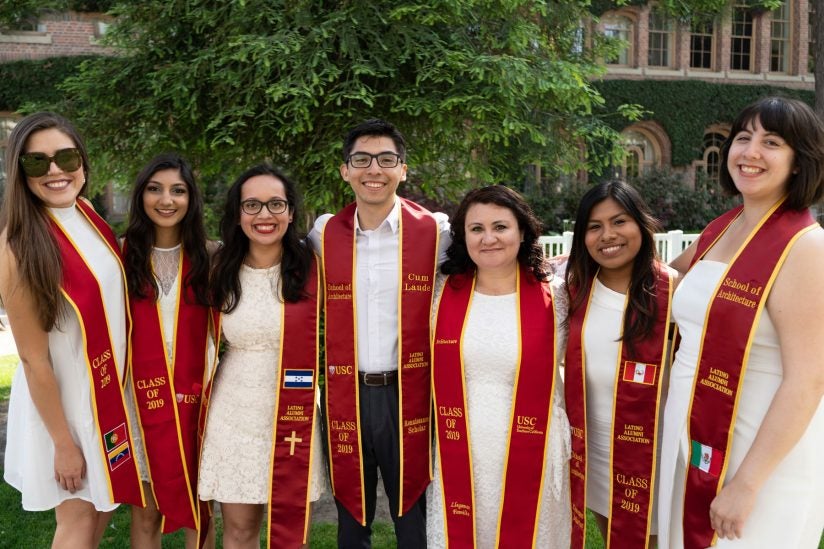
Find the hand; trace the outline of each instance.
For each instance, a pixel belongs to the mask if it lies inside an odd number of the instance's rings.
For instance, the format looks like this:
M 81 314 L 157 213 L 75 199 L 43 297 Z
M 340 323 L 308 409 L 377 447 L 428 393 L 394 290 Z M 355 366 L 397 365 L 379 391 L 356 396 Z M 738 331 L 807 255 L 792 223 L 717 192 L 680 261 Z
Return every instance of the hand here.
M 756 491 L 741 482 L 737 483 L 734 477 L 731 482 L 722 488 L 719 494 L 715 497 L 710 506 L 710 518 L 712 527 L 720 538 L 734 539 L 742 537 L 745 523 L 754 506 L 756 495 Z
M 54 462 L 55 480 L 60 484 L 63 489 L 68 491 L 73 494 L 82 488 L 82 481 L 85 477 L 85 460 L 79 447 L 72 442 L 64 446 L 56 446 Z

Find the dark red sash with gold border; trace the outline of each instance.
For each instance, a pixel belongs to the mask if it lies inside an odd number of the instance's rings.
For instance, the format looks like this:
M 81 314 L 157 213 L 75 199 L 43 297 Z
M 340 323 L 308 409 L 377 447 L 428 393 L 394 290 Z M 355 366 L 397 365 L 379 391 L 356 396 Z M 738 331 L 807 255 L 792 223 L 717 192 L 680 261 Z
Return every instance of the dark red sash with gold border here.
M 399 382 L 399 417 L 401 468 L 401 481 L 399 489 L 399 516 L 407 511 L 420 497 L 431 479 L 431 410 L 429 324 L 438 249 L 438 232 L 436 220 L 428 211 L 405 199 L 400 199 L 399 230 L 400 263 L 399 268 L 398 368 Z M 356 301 L 355 273 L 356 257 L 354 218 L 357 208 L 353 202 L 328 221 L 322 235 L 323 264 L 325 284 L 326 405 L 331 478 L 334 495 L 360 524 L 365 524 L 362 460 L 359 426 Z
M 758 322 L 775 279 L 795 240 L 808 231 L 818 226 L 808 210 L 797 211 L 786 209 L 781 201 L 768 211 L 733 257 L 716 288 L 707 312 L 690 407 L 688 433 L 691 449 L 685 484 L 683 528 L 685 549 L 702 548 L 716 544 L 716 534 L 710 525 L 709 507 L 721 488 L 726 474 L 741 384 L 746 372 L 747 360 Z M 693 264 L 707 252 L 740 213 L 741 207 L 726 213 L 710 223 L 699 239 Z
M 153 492 L 159 510 L 163 517 L 163 533 L 171 532 L 183 527 L 197 530 L 200 525 L 197 492 L 197 479 L 199 448 L 197 432 L 207 354 L 209 327 L 208 308 L 196 304 L 194 292 L 183 284 L 190 269 L 189 259 L 181 249 L 177 280 L 178 292 L 174 331 L 174 345 L 173 364 L 167 354 L 158 302 L 151 296 L 143 299 L 129 298 L 134 324 L 131 338 L 130 355 L 132 383 L 148 464 Z M 128 254 L 128 242 L 124 252 Z
M 552 292 L 549 284 L 537 281 L 527 269 L 520 267 L 518 276 L 519 360 L 512 396 L 513 403 L 500 507 L 496 547 L 534 547 L 542 488 L 544 481 L 546 446 L 550 426 L 555 370 L 555 318 Z M 475 547 L 475 503 L 462 348 L 463 333 L 474 290 L 474 278 L 462 274 L 448 277 L 439 301 L 433 347 L 433 389 L 438 453 L 441 466 L 441 486 L 444 508 L 444 523 L 448 547 Z
M 633 343 L 631 355 L 629 347 L 621 342 L 614 385 L 613 434 L 611 441 L 611 478 L 608 546 L 614 548 L 646 548 L 648 540 L 654 490 L 661 381 L 667 358 L 666 347 L 671 308 L 672 286 L 670 275 L 664 266 L 657 265 L 656 299 L 658 314 L 651 334 L 646 339 Z M 572 457 L 570 471 L 571 502 L 573 519 L 571 547 L 577 549 L 585 547 L 587 447 L 586 404 L 586 357 L 583 345 L 583 336 L 594 286 L 591 279 L 583 290 L 588 297 L 569 319 L 569 334 L 565 365 L 565 397 L 572 434 Z
M 279 381 L 277 387 L 276 406 L 273 430 L 273 446 L 270 465 L 270 483 L 268 529 L 268 548 L 296 548 L 307 542 L 309 523 L 309 491 L 312 459 L 316 459 L 312 445 L 316 404 L 315 399 L 318 375 L 318 334 L 320 291 L 317 262 L 313 259 L 305 290 L 308 296 L 295 303 L 285 303 L 282 310 Z
M 135 465 L 133 444 L 123 397 L 122 383 L 116 366 L 113 345 L 102 295 L 100 283 L 73 241 L 56 220 L 50 218 L 51 229 L 60 250 L 63 267 L 61 291 L 76 313 L 81 327 L 92 394 L 92 408 L 100 436 L 100 447 L 108 479 L 109 492 L 112 502 L 144 506 L 142 487 Z M 117 260 L 122 272 L 122 262 L 118 243 L 110 228 L 100 216 L 83 199 L 77 199 L 77 207 L 104 241 Z M 125 275 L 121 283 L 125 285 Z

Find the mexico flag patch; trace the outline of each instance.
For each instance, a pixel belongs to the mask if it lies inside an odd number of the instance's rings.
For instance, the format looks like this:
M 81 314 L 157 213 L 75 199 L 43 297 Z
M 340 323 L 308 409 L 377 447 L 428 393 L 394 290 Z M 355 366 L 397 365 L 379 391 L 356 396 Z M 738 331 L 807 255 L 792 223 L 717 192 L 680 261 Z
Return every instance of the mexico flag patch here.
M 702 444 L 694 440 L 691 440 L 690 465 L 715 477 L 719 477 L 723 461 L 723 452 L 708 446 Z
M 624 364 L 623 381 L 652 385 L 655 383 L 657 366 L 653 364 L 648 364 L 630 361 L 626 361 Z

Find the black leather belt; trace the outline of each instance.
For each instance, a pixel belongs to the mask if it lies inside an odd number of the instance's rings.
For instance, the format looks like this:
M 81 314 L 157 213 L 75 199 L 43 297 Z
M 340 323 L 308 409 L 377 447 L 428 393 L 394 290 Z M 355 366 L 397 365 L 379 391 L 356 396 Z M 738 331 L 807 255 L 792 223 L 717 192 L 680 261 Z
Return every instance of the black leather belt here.
M 360 382 L 367 386 L 385 386 L 394 384 L 397 379 L 397 371 L 388 371 L 384 372 L 372 373 L 360 372 L 359 373 Z

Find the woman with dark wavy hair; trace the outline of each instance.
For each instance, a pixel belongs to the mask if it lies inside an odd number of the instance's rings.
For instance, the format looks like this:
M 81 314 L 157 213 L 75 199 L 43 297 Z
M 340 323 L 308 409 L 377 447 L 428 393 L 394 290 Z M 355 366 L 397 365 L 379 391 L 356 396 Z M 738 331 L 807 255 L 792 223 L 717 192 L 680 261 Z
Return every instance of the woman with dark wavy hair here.
M 468 192 L 452 221 L 452 242 L 441 270 L 445 275 L 434 315 L 433 387 L 437 440 L 434 481 L 428 492 L 427 536 L 430 547 L 474 543 L 481 547 L 543 547 L 568 547 L 570 527 L 568 472 L 569 426 L 564 410 L 562 380 L 558 372 L 558 359 L 563 356 L 566 301 L 560 280 L 547 274 L 538 238 L 542 227 L 529 206 L 517 192 L 499 184 Z
M 124 238 L 124 259 L 133 324 L 130 356 L 133 421 L 135 427 L 136 458 L 145 493 L 152 495 L 145 508 L 132 506 L 131 541 L 134 547 L 160 547 L 162 518 L 166 533 L 184 527 L 187 548 L 197 547 L 197 529 L 209 529 L 208 512 L 200 513 L 196 491 L 197 463 L 199 454 L 198 427 L 202 392 L 209 354 L 208 272 L 209 258 L 203 220 L 203 200 L 190 165 L 177 154 L 167 153 L 154 157 L 138 174 L 132 192 L 129 223 Z
M 570 296 L 569 333 L 565 363 L 565 383 L 567 412 L 572 428 L 571 499 L 573 516 L 584 516 L 587 508 L 593 512 L 604 540 L 635 547 L 654 546 L 656 530 L 654 501 L 661 387 L 665 369 L 673 273 L 658 258 L 653 236 L 659 225 L 637 190 L 623 181 L 616 180 L 594 185 L 581 199 L 577 212 L 571 250 L 566 268 L 566 285 Z M 571 547 L 578 548 L 585 546 L 585 526 L 574 523 Z M 631 434 L 623 431 L 625 425 L 636 426 Z M 629 482 L 632 498 L 624 495 Z
M 11 388 L 4 479 L 21 492 L 23 509 L 35 511 L 55 510 L 56 526 L 52 547 L 97 547 L 117 503 L 143 504 L 141 486 L 132 456 L 135 451 L 121 389 L 127 358 L 126 290 L 118 243 L 110 228 L 81 195 L 88 183 L 89 161 L 83 141 L 72 123 L 55 113 L 39 112 L 21 119 L 10 134 L 6 157 L 7 182 L 0 218 L 0 299 L 7 312 L 20 359 Z
M 220 326 L 227 347 L 212 377 L 200 470 L 199 489 L 200 499 L 221 501 L 225 547 L 257 547 L 265 503 L 269 510 L 269 537 L 280 547 L 295 547 L 307 542 L 310 501 L 319 499 L 323 486 L 318 419 L 315 413 L 317 381 L 318 315 L 321 295 L 313 251 L 300 237 L 293 221 L 300 216 L 296 185 L 281 172 L 264 163 L 243 172 L 228 190 L 225 211 L 220 225 L 223 244 L 215 255 L 210 280 L 212 305 L 221 314 Z
M 824 521 L 824 403 L 824 323 L 821 315 L 824 308 L 824 232 L 808 208 L 820 200 L 824 191 L 824 124 L 810 106 L 798 100 L 768 96 L 749 105 L 737 116 L 721 149 L 720 178 L 722 188 L 741 197 L 742 204 L 710 222 L 697 241 L 671 264 L 685 274 L 674 297 L 673 315 L 682 339 L 674 361 L 664 419 L 659 514 L 662 546 L 740 548 L 773 547 L 818 548 Z

